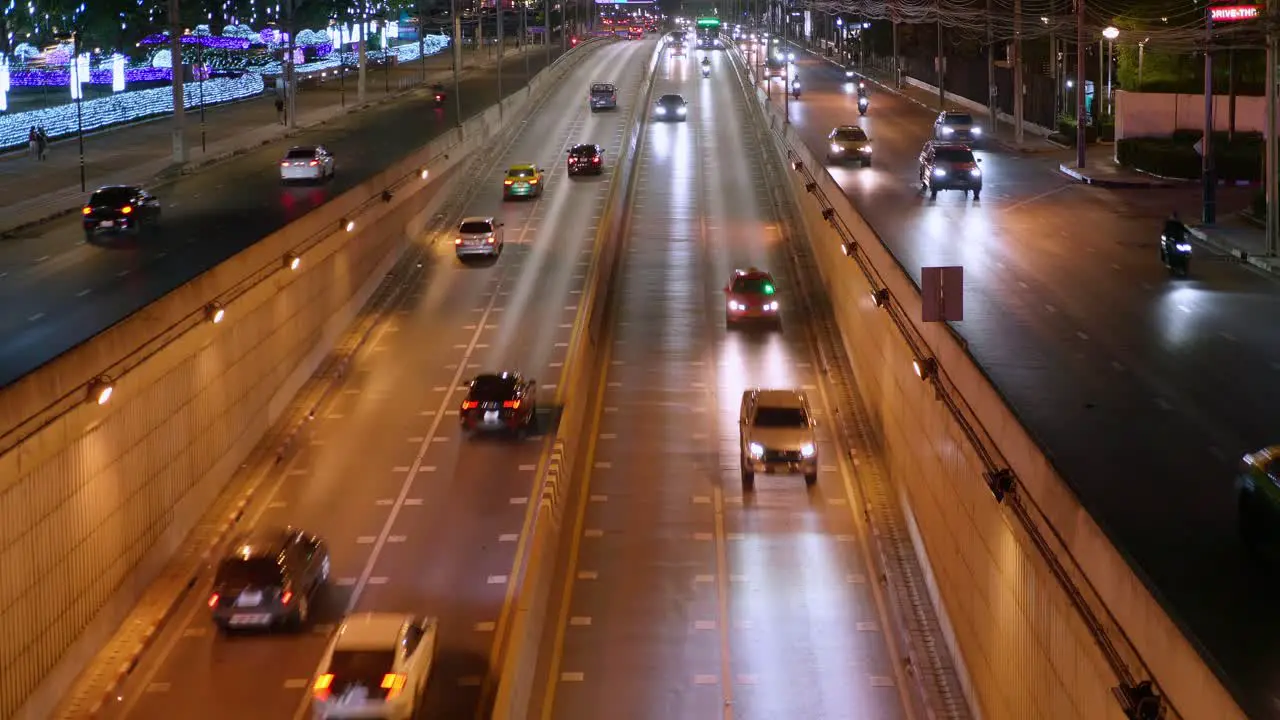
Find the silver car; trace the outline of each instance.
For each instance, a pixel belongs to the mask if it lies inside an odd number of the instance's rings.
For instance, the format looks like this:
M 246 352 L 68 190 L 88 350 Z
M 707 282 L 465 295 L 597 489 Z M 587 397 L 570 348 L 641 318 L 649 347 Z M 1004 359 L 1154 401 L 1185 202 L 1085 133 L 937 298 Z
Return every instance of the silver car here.
M 818 458 L 815 424 L 806 394 L 801 390 L 754 389 L 743 392 L 740 410 L 740 446 L 742 482 L 745 489 L 753 488 L 755 474 L 802 474 L 807 485 L 811 486 L 817 482 Z
M 280 163 L 280 176 L 283 183 L 295 181 L 321 182 L 334 176 L 336 168 L 335 158 L 322 146 L 297 146 L 290 149 Z
M 970 113 L 958 111 L 944 111 L 939 114 L 934 124 L 934 135 L 935 139 L 951 142 L 975 142 L 982 138 L 982 129 L 976 123 Z
M 503 223 L 497 221 L 492 217 L 466 217 L 461 221 L 455 241 L 456 256 L 460 259 L 478 256 L 496 258 L 501 254 L 504 246 Z

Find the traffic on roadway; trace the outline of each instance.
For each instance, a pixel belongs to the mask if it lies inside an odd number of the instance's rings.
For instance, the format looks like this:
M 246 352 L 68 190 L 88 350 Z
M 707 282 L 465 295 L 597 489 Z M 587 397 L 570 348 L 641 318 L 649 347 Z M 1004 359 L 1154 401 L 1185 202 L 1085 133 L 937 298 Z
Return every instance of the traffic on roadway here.
M 7 340 L 0 348 L 0 385 L 7 385 L 280 228 L 393 164 L 415 149 L 457 125 L 454 101 L 438 106 L 428 93 L 351 115 L 148 190 L 157 202 L 154 222 L 141 233 L 121 232 L 119 208 L 98 208 L 27 229 L 0 244 L 0 303 L 7 309 L 0 317 L 0 332 Z M 319 168 L 328 179 L 319 182 L 282 182 L 282 163 L 293 146 L 325 149 L 331 157 Z M 497 70 L 489 69 L 464 77 L 461 84 L 462 113 L 465 119 L 496 103 Z M 519 89 L 525 81 L 524 62 L 506 64 L 501 82 L 505 96 Z M 540 52 L 529 55 L 531 73 L 541 69 L 546 58 Z M 111 228 L 96 221 L 90 233 L 89 219 L 113 221 Z M 297 168 L 300 180 L 311 172 L 306 166 Z
M 1251 717 L 1280 717 L 1280 614 L 1241 611 L 1276 596 L 1280 581 L 1240 540 L 1235 479 L 1241 455 L 1278 441 L 1274 409 L 1280 402 L 1280 338 L 1265 319 L 1280 313 L 1276 280 L 1197 245 L 1188 278 L 1173 276 L 1160 260 L 1161 230 L 1171 211 L 1198 207 L 1198 189 L 1106 191 L 1074 183 L 1056 170 L 1062 156 L 1019 154 L 979 137 L 973 144 L 983 187 L 980 200 L 960 192 L 940 192 L 935 199 L 921 189 L 922 151 L 934 137 L 938 108 L 927 109 L 870 81 L 866 116 L 858 114 L 856 83 L 847 81 L 844 70 L 797 50 L 796 66 L 805 86 L 801 97 L 790 101 L 791 124 L 811 150 L 826 155 L 833 127 L 851 125 L 863 128 L 872 148 L 872 166 L 833 162 L 826 168 L 918 284 L 922 266 L 964 266 L 964 321 L 954 324 L 975 357 L 1095 518 L 1221 675 Z M 1242 191 L 1223 188 L 1220 203 L 1243 206 Z M 780 81 L 772 94 L 781 107 Z
M 675 108 L 685 108 L 684 122 L 651 122 L 645 132 L 611 346 L 601 364 L 608 369 L 589 441 L 590 475 L 579 506 L 565 514 L 575 522 L 565 584 L 567 600 L 557 624 L 543 717 L 571 720 L 617 718 L 904 718 L 907 687 L 891 645 L 850 489 L 852 466 L 826 423 L 831 416 L 825 381 L 817 370 L 770 190 L 768 174 L 728 57 L 719 52 L 667 53 L 658 64 L 652 120 L 669 119 Z M 709 78 L 698 69 L 703 54 L 711 58 Z M 744 391 L 777 390 L 758 394 L 744 406 Z
M 255 718 L 348 717 L 356 710 L 407 717 L 472 718 L 493 689 L 499 635 L 511 609 L 513 564 L 527 521 L 535 481 L 548 456 L 555 425 L 557 391 L 613 169 L 594 175 L 568 177 L 568 149 L 586 143 L 600 145 L 606 158 L 616 157 L 654 44 L 640 42 L 605 45 L 583 59 L 527 119 L 515 140 L 478 171 L 475 191 L 457 200 L 446 230 L 417 240 L 425 255 L 412 288 L 382 322 L 327 406 L 317 416 L 309 439 L 288 463 L 268 469 L 270 490 L 244 522 L 249 535 L 215 558 L 108 708 L 110 717 Z M 409 131 L 399 130 L 361 154 L 341 133 L 324 139 L 338 160 L 338 181 L 402 150 Z M 236 164 L 243 184 L 267 193 L 271 216 L 283 222 L 287 213 L 274 169 L 279 149 Z M 508 168 L 541 167 L 540 192 L 528 198 L 506 199 Z M 486 222 L 466 236 L 487 245 L 502 230 L 501 247 L 491 258 L 459 258 L 464 224 Z M 610 82 L 618 87 L 618 109 L 593 114 L 586 98 L 591 82 Z

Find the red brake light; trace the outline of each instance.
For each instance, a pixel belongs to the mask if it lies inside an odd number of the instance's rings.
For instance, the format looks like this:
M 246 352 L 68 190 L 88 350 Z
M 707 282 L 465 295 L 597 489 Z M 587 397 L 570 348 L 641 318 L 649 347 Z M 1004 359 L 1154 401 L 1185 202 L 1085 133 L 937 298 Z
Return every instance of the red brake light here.
M 313 693 L 316 698 L 320 700 L 327 700 L 331 692 L 331 687 L 334 677 L 330 672 L 317 677 L 313 685 Z
M 406 682 L 406 675 L 397 673 L 389 673 L 384 676 L 380 685 L 381 688 L 387 690 L 386 699 L 390 700 L 398 695 L 403 689 Z
M 507 179 L 503 181 L 505 185 L 512 185 L 514 181 L 510 179 Z
M 287 590 L 281 595 L 281 600 L 282 604 L 289 604 L 292 599 L 293 595 L 292 591 Z
M 86 206 L 82 208 L 82 213 L 83 215 L 87 215 L 91 214 L 92 210 L 92 208 L 88 206 Z
M 134 208 L 130 205 L 127 205 L 121 208 L 121 214 L 131 214 Z
M 460 237 L 455 239 L 455 245 L 461 245 L 462 243 L 462 237 L 461 239 Z
M 208 600 L 208 607 L 212 608 L 216 607 L 219 601 L 220 597 L 218 593 L 213 593 Z
M 494 244 L 495 242 L 495 238 L 491 237 L 490 236 L 487 240 L 488 245 L 489 244 Z
M 314 166 L 318 165 L 318 161 L 313 160 L 309 162 L 309 166 Z
M 599 164 L 600 162 L 600 158 L 598 157 L 594 157 L 592 161 L 595 164 Z
M 287 167 L 291 164 L 290 163 L 289 161 L 281 161 L 280 165 L 283 167 Z
M 530 185 L 531 184 L 536 184 L 540 181 L 539 180 L 538 178 L 533 178 L 529 180 Z
M 474 409 L 478 407 L 478 401 L 464 401 L 462 404 L 462 410 L 469 410 Z
M 504 408 L 517 409 L 521 406 L 521 400 L 515 400 L 513 401 L 506 401 L 502 404 Z

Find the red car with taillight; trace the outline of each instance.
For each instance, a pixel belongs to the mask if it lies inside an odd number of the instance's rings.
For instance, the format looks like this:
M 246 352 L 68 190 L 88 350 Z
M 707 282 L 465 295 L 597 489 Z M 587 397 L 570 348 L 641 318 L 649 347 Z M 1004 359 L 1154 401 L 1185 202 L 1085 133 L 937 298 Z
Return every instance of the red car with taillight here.
M 508 432 L 523 433 L 536 429 L 537 419 L 536 380 L 526 379 L 518 372 L 503 372 L 478 375 L 469 383 L 468 394 L 461 404 L 459 415 L 462 429 L 467 432 Z
M 602 174 L 604 151 L 599 145 L 591 144 L 581 144 L 571 147 L 568 151 L 567 170 L 569 175 L 589 174 L 598 175 Z
M 736 270 L 724 290 L 727 297 L 726 304 L 726 325 L 730 327 L 746 322 L 757 322 L 780 326 L 781 322 L 776 282 L 771 274 L 753 267 L 746 270 Z

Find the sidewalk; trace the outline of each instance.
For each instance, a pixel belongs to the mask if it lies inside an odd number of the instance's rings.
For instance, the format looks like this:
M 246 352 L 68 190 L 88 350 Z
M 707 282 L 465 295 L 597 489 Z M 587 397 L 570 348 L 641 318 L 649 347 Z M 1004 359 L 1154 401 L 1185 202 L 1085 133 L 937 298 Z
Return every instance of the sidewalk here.
M 202 150 L 200 112 L 188 111 L 185 118 L 185 135 L 189 161 L 179 168 L 172 163 L 171 115 L 120 127 L 85 136 L 85 190 L 81 191 L 78 140 L 73 138 L 52 143 L 46 161 L 40 162 L 23 151 L 0 156 L 0 197 L 6 197 L 6 207 L 0 215 L 0 239 L 23 229 L 77 210 L 87 193 L 102 185 L 152 182 L 161 176 L 177 172 L 185 174 L 324 123 L 340 115 L 392 100 L 421 87 L 422 64 L 416 61 L 388 70 L 380 67 L 367 69 L 365 103 L 357 104 L 356 73 L 350 72 L 341 84 L 335 79 L 325 83 L 300 86 L 297 99 L 297 123 L 292 131 L 280 123 L 275 108 L 275 90 L 270 88 L 261 97 L 205 108 L 204 146 Z M 427 82 L 451 80 L 451 52 L 426 58 Z M 464 74 L 495 66 L 497 61 L 485 50 L 463 49 Z M 519 51 L 510 47 L 504 57 L 504 64 L 521 59 L 523 52 L 545 52 L 541 46 L 527 46 Z
M 895 87 L 891 73 L 867 66 L 854 69 L 856 75 L 864 78 L 884 91 L 893 93 L 931 112 L 940 112 L 937 89 L 923 84 L 915 85 L 904 81 L 902 88 Z M 1008 151 L 1027 154 L 1061 153 L 1066 147 L 1032 132 L 1024 125 L 1023 142 L 1018 144 L 1013 124 L 1002 117 L 997 119 L 995 136 L 987 136 Z M 947 108 L 962 107 L 985 118 L 989 117 L 986 107 L 969 107 L 970 101 L 959 102 L 948 98 Z M 811 49 L 800 47 L 814 59 L 842 69 L 847 69 L 831 58 Z M 985 121 L 982 128 L 987 129 Z
M 1225 254 L 1232 255 L 1240 260 L 1272 274 L 1280 275 L 1280 257 L 1268 256 L 1265 229 L 1237 215 L 1233 215 L 1212 226 L 1203 226 L 1189 227 L 1189 231 L 1199 240 L 1206 245 Z
M 1163 178 L 1120 165 L 1114 159 L 1114 146 L 1107 144 L 1095 144 L 1086 148 L 1086 162 L 1084 168 L 1077 168 L 1074 156 L 1059 165 L 1060 172 L 1082 183 L 1105 188 L 1120 189 L 1155 189 L 1187 186 L 1191 181 Z

